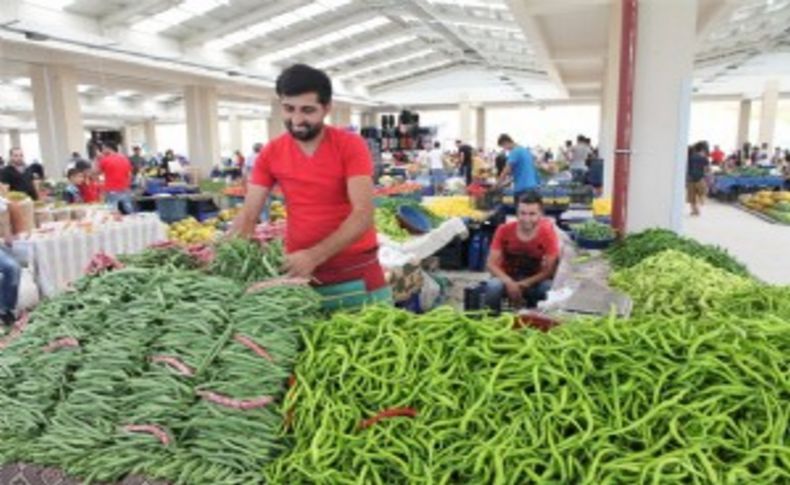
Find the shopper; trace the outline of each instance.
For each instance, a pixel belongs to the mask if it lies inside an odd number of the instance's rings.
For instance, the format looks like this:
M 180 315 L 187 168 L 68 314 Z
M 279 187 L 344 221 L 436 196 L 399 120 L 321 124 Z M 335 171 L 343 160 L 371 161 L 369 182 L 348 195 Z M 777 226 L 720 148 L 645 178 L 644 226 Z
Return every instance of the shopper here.
M 15 320 L 15 311 L 18 301 L 19 288 L 21 277 L 21 268 L 11 251 L 4 243 L 0 242 L 0 324 L 10 326 L 14 324 Z M 0 197 L 0 211 L 7 211 L 7 199 Z
M 136 176 L 140 171 L 145 169 L 147 165 L 147 161 L 141 154 L 141 148 L 139 145 L 135 145 L 132 149 L 133 152 L 131 157 L 129 159 L 132 165 L 133 175 Z
M 84 203 L 79 187 L 85 183 L 85 172 L 75 167 L 68 170 L 67 177 L 69 182 L 63 193 L 63 198 L 66 203 L 71 204 Z
M 134 213 L 131 190 L 132 165 L 129 159 L 125 156 L 117 152 L 117 144 L 106 142 L 101 145 L 102 155 L 98 161 L 98 171 L 104 175 L 104 180 L 105 202 L 113 208 L 118 210 L 125 214 L 129 214 Z
M 686 182 L 687 188 L 687 201 L 691 207 L 691 216 L 700 216 L 700 206 L 703 202 L 708 189 L 705 178 L 709 170 L 708 151 L 707 142 L 698 142 L 692 148 L 688 161 Z
M 560 252 L 560 244 L 552 220 L 543 216 L 543 200 L 533 191 L 519 197 L 517 201 L 517 220 L 501 225 L 496 231 L 491 245 L 486 269 L 495 277 L 487 282 L 486 307 L 497 308 L 504 297 L 508 297 L 513 304 L 534 307 L 539 301 L 544 300 L 551 286 Z
M 721 149 L 719 145 L 714 145 L 714 149 L 711 151 L 710 156 L 712 163 L 719 166 L 724 162 L 725 158 L 725 153 Z
M 21 192 L 26 194 L 34 200 L 38 200 L 38 194 L 34 182 L 32 173 L 26 170 L 26 166 L 24 158 L 24 154 L 21 148 L 15 147 L 10 149 L 9 154 L 9 164 L 0 171 L 0 182 L 8 186 L 11 191 Z
M 264 146 L 263 143 L 257 142 L 252 146 L 252 153 L 246 158 L 245 163 L 244 170 L 244 174 L 245 179 L 249 176 L 256 160 Z
M 359 135 L 324 124 L 332 108 L 332 83 L 324 72 L 302 64 L 296 64 L 283 71 L 276 81 L 276 92 L 279 97 L 286 133 L 268 143 L 255 162 L 242 211 L 233 224 L 231 234 L 251 235 L 273 186 L 278 183 L 285 196 L 287 214 L 285 271 L 291 277 L 310 277 L 319 292 L 326 295 L 355 288 L 358 303 L 392 300 L 377 253 L 378 249 L 373 217 L 373 163 L 365 141 Z
M 472 183 L 473 171 L 473 148 L 468 144 L 464 143 L 460 140 L 456 140 L 456 146 L 458 150 L 458 158 L 457 165 L 461 173 L 461 176 L 464 177 L 467 186 Z
M 35 158 L 32 163 L 28 165 L 25 170 L 33 181 L 37 180 L 42 181 L 45 179 L 45 171 L 43 165 Z
M 507 164 L 499 178 L 498 184 L 500 187 L 506 185 L 512 174 L 513 183 L 514 200 L 518 200 L 520 196 L 529 191 L 534 190 L 538 187 L 540 180 L 532 153 L 528 148 L 517 145 L 508 134 L 501 134 L 498 139 L 498 146 L 503 149 L 508 153 Z
M 592 152 L 588 141 L 586 137 L 582 135 L 578 135 L 576 144 L 571 147 L 570 154 L 570 169 L 573 177 L 573 181 L 579 183 L 584 183 L 586 177 L 587 167 L 587 160 Z
M 428 158 L 429 171 L 435 196 L 444 193 L 444 185 L 446 180 L 446 176 L 440 142 L 434 142 L 433 148 L 429 151 L 427 156 Z

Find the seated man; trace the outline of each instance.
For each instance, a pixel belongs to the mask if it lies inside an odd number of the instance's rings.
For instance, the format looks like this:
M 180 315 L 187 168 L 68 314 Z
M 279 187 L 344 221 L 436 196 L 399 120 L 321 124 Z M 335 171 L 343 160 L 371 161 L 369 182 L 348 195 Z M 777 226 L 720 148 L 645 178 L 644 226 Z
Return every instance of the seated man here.
M 550 288 L 559 257 L 560 245 L 552 220 L 543 216 L 543 204 L 539 195 L 532 191 L 519 197 L 517 204 L 517 220 L 503 224 L 497 229 L 492 242 L 486 267 L 494 277 L 487 285 L 486 306 L 490 308 L 497 308 L 506 295 L 514 305 L 532 307 L 545 298 Z

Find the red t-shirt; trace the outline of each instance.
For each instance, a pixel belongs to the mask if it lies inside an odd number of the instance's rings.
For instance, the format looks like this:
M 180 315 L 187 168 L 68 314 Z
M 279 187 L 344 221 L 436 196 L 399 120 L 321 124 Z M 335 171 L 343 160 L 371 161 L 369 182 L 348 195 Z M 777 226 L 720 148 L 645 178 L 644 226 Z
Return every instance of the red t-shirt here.
M 85 203 L 90 203 L 99 202 L 101 199 L 101 188 L 99 184 L 92 181 L 88 181 L 78 186 L 82 198 Z
M 491 245 L 491 250 L 502 250 L 504 271 L 512 278 L 526 278 L 537 273 L 546 257 L 558 257 L 560 249 L 559 240 L 551 220 L 545 217 L 540 219 L 536 233 L 529 241 L 522 241 L 517 234 L 517 222 L 515 221 L 501 225 L 497 230 Z
M 714 149 L 711 153 L 711 158 L 713 162 L 714 163 L 719 164 L 723 162 L 725 158 L 725 154 L 723 151 Z
M 258 156 L 251 174 L 251 183 L 270 188 L 277 184 L 282 188 L 288 215 L 286 227 L 286 251 L 292 252 L 312 247 L 336 231 L 351 212 L 352 208 L 347 190 L 347 179 L 356 176 L 372 176 L 373 171 L 372 160 L 365 141 L 359 136 L 327 125 L 320 145 L 312 156 L 306 155 L 288 132 L 268 143 Z M 375 228 L 371 226 L 360 238 L 335 256 L 332 260 L 375 250 L 377 243 Z
M 99 161 L 99 167 L 105 178 L 104 189 L 108 192 L 113 192 L 126 191 L 130 189 L 131 183 L 132 165 L 129 159 L 124 155 L 117 153 L 113 153 L 103 157 Z

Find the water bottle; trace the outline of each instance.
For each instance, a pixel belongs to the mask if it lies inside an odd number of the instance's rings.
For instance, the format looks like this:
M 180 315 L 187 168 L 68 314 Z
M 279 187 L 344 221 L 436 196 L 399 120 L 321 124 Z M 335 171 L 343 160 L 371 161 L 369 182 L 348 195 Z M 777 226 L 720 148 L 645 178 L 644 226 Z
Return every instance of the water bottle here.
M 480 310 L 480 305 L 479 286 L 469 286 L 464 289 L 464 310 L 467 311 Z

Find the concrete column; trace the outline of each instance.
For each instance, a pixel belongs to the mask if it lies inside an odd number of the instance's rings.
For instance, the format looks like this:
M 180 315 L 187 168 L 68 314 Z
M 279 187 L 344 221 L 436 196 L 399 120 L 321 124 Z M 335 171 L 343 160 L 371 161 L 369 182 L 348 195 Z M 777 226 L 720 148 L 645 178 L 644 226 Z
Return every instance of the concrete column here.
M 32 65 L 30 69 L 31 75 L 31 85 L 42 163 L 49 174 L 57 177 L 64 171 L 66 163 L 73 151 L 83 152 L 85 148 L 84 129 L 77 89 L 77 79 L 75 70 L 64 66 Z
M 351 125 L 351 106 L 346 104 L 337 103 L 333 103 L 332 112 L 332 124 L 339 127 L 346 127 Z
M 122 130 L 122 146 L 118 149 L 128 156 L 132 153 L 132 147 L 135 143 L 133 132 L 133 127 L 129 125 L 123 125 Z
M 779 81 L 775 78 L 766 83 L 762 99 L 762 106 L 759 129 L 758 144 L 767 143 L 769 157 L 773 152 L 773 147 L 778 106 L 779 92 Z
M 476 110 L 476 148 L 485 148 L 486 144 L 486 130 L 485 107 L 478 107 Z
M 10 147 L 7 142 L 8 137 L 6 133 L 0 133 L 0 155 L 4 160 L 8 160 L 8 156 Z
M 372 127 L 376 126 L 375 113 L 370 111 L 366 111 L 361 113 L 361 127 L 365 128 L 366 127 Z
M 237 150 L 242 150 L 242 153 L 246 152 L 246 147 L 242 147 L 242 130 L 241 121 L 237 114 L 234 113 L 230 114 L 228 119 L 230 136 L 230 148 L 233 153 Z
M 157 144 L 156 127 L 156 123 L 154 119 L 149 119 L 144 122 L 144 136 L 147 149 L 150 154 L 155 154 L 158 150 Z
M 279 99 L 272 100 L 270 111 L 270 116 L 268 120 L 268 140 L 270 141 L 285 133 L 284 120 L 282 114 L 282 108 Z
M 680 231 L 683 211 L 691 94 L 692 88 L 693 49 L 687 48 L 695 43 L 698 0 L 640 0 L 638 8 L 638 28 L 632 129 L 633 133 L 628 195 L 627 231 L 633 232 L 652 227 L 661 227 Z
M 9 132 L 9 137 L 10 145 L 9 149 L 12 148 L 17 148 L 21 147 L 21 133 L 19 129 L 10 129 Z
M 208 174 L 214 165 L 219 162 L 220 152 L 218 114 L 218 105 L 216 88 L 200 86 L 187 86 L 184 91 L 185 95 L 185 102 L 187 137 L 189 156 L 191 163 L 204 175 Z
M 737 148 L 740 149 L 743 145 L 745 143 L 749 141 L 749 132 L 752 103 L 750 99 L 744 99 L 740 101 L 739 112 L 739 116 L 737 138 Z
M 614 171 L 614 154 L 616 138 L 619 79 L 620 49 L 620 39 L 622 27 L 621 2 L 617 0 L 612 3 L 609 19 L 609 27 L 608 50 L 602 100 L 600 112 L 599 155 L 604 161 L 603 197 L 611 198 L 613 193 Z
M 472 123 L 472 109 L 468 97 L 464 97 L 459 104 L 459 138 L 465 143 L 470 143 L 471 141 L 473 128 Z

